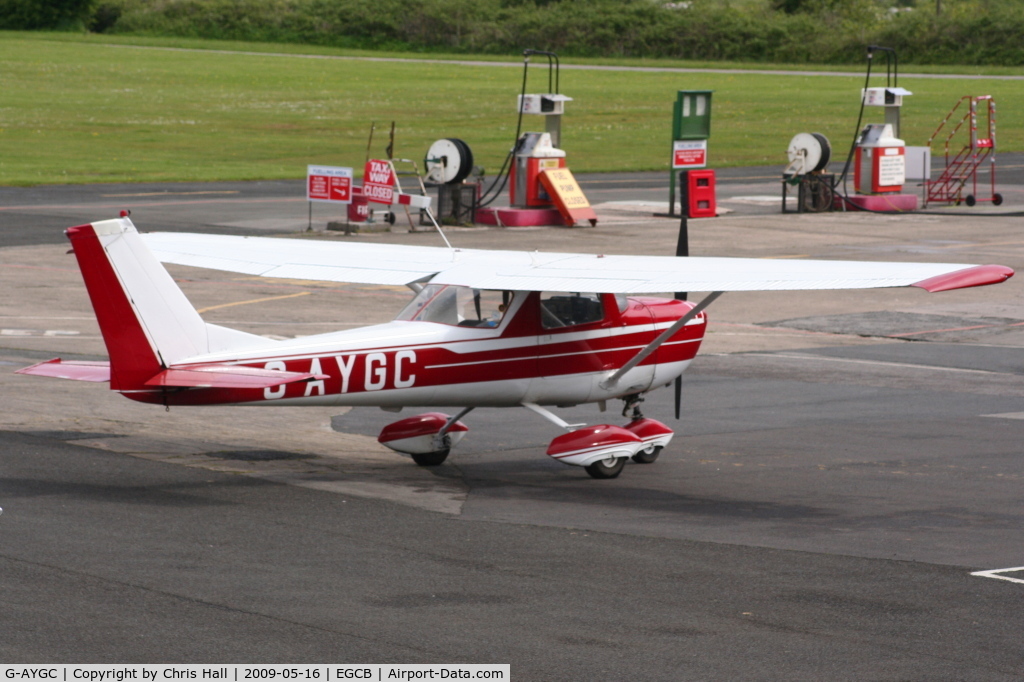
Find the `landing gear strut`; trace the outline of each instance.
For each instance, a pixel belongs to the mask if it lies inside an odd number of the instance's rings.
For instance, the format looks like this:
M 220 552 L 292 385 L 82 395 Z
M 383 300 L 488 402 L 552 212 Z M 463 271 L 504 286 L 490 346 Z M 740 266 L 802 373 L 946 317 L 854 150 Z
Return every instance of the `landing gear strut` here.
M 640 405 L 645 399 L 639 394 L 634 394 L 622 398 L 624 405 L 621 416 L 631 419 L 631 424 L 636 424 L 645 419 L 641 411 Z M 634 462 L 642 464 L 649 464 L 656 461 L 664 446 L 650 443 L 644 447 L 637 451 L 631 458 Z M 626 428 L 631 428 L 628 424 Z
M 634 421 L 640 420 L 644 418 L 639 406 L 645 399 L 639 394 L 632 394 L 622 398 L 624 404 L 622 412 L 622 416 L 630 419 Z M 628 414 L 632 409 L 632 415 Z

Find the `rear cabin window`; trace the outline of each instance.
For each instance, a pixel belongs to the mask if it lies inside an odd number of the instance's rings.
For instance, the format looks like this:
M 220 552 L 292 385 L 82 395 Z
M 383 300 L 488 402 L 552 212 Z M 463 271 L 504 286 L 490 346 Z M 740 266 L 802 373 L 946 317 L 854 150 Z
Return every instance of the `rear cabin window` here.
M 493 328 L 499 326 L 513 300 L 513 292 L 475 289 L 469 287 L 427 284 L 397 317 L 398 320 L 425 321 L 457 326 L 470 327 Z
M 588 324 L 601 321 L 604 317 L 604 310 L 601 295 L 596 293 L 586 293 L 542 292 L 540 298 L 541 321 L 544 329 L 554 329 Z

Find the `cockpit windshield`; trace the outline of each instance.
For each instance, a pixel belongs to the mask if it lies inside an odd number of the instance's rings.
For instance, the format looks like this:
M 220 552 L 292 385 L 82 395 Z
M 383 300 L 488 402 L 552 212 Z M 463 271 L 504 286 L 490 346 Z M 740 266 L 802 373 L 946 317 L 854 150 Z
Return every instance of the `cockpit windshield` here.
M 476 289 L 468 287 L 436 284 L 427 284 L 395 319 L 410 321 L 425 321 L 457 326 L 470 327 L 493 328 L 499 326 L 514 299 L 514 293 L 510 291 L 497 291 Z

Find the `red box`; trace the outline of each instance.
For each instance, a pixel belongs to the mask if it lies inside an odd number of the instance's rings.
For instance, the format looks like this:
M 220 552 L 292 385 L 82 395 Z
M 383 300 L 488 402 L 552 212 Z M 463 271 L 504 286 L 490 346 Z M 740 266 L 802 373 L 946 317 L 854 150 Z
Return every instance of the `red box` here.
M 687 179 L 687 204 L 685 208 L 688 217 L 693 218 L 715 217 L 717 213 L 715 182 L 715 171 L 710 169 L 685 171 Z
M 357 186 L 353 188 L 351 200 L 347 208 L 348 218 L 349 222 L 355 222 L 359 223 L 366 222 L 369 216 L 369 209 L 368 202 L 362 193 L 362 188 Z

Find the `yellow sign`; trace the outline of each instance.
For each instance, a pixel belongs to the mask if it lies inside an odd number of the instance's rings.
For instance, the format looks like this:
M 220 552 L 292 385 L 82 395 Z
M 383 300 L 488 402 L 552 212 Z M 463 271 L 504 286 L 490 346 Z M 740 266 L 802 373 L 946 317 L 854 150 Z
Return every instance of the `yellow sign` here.
M 566 168 L 547 170 L 543 173 L 549 181 L 545 185 L 550 194 L 557 194 L 561 204 L 570 209 L 585 208 L 590 206 L 589 202 L 583 193 L 571 172 Z
M 591 208 L 587 199 L 570 171 L 566 168 L 543 170 L 539 175 L 540 182 L 547 191 L 553 202 L 567 224 L 571 226 L 582 220 L 589 222 L 592 226 L 597 224 L 597 216 Z

